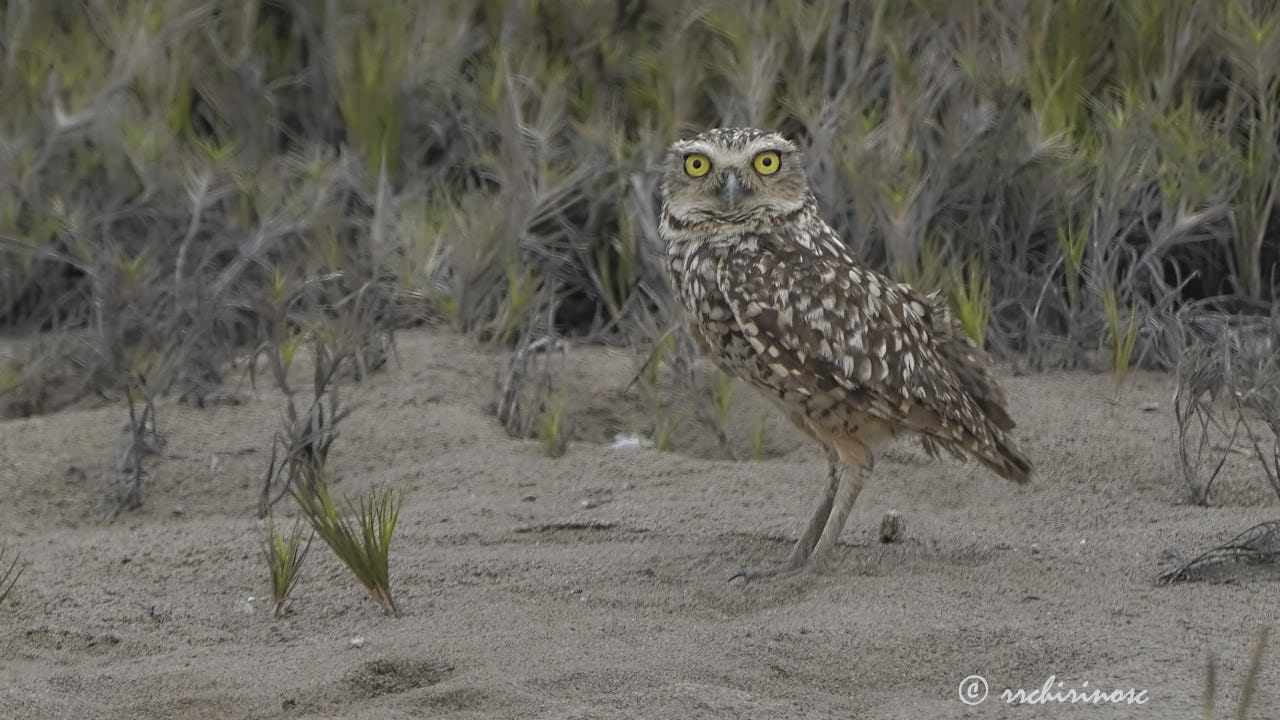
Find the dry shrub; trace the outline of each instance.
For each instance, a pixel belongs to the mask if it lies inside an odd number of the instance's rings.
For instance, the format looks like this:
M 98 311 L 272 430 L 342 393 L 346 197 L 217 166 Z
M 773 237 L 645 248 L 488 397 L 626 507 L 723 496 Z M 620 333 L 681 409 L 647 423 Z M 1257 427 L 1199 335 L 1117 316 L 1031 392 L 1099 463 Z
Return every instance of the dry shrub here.
M 1185 313 L 1178 323 L 1184 330 L 1176 375 L 1177 385 L 1174 402 L 1180 470 L 1194 504 L 1207 505 L 1212 485 L 1233 456 L 1261 473 L 1280 497 L 1280 351 L 1280 328 L 1274 314 L 1269 317 L 1230 316 L 1219 313 Z

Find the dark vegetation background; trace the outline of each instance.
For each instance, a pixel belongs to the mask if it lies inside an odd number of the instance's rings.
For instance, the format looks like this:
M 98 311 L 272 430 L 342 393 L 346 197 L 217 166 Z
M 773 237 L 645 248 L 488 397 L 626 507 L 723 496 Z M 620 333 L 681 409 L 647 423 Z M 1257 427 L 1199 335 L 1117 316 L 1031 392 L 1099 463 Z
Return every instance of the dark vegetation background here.
M 254 350 L 285 370 L 298 346 L 316 338 L 359 351 L 361 372 L 385 359 L 386 331 L 423 321 L 446 323 L 483 341 L 510 345 L 556 334 L 651 349 L 672 324 L 657 260 L 655 167 L 670 140 L 711 126 L 745 124 L 778 129 L 800 140 L 825 214 L 872 265 L 927 289 L 945 288 L 969 329 L 996 353 L 1031 368 L 1073 367 L 1110 356 L 1119 374 L 1131 362 L 1173 368 L 1190 308 L 1224 318 L 1269 315 L 1280 283 L 1280 3 L 1262 0 L 1047 0 L 804 2 L 287 0 L 9 1 L 0 14 L 0 333 L 36 339 L 0 366 L 0 407 L 9 417 L 47 412 L 91 393 L 181 393 L 199 400 L 216 391 L 235 355 Z

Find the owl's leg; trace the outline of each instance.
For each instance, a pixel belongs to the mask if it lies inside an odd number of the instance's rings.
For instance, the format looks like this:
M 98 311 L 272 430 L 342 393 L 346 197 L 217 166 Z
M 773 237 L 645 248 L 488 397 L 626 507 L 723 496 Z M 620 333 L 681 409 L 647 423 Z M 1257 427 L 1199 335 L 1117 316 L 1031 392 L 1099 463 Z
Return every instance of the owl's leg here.
M 861 491 L 867 478 L 872 471 L 873 459 L 870 450 L 859 443 L 849 441 L 840 446 L 840 480 L 831 511 L 820 536 L 809 558 L 809 566 L 815 570 L 821 572 L 827 569 L 831 554 Z
M 767 570 L 749 571 L 741 571 L 732 576 L 730 580 L 743 579 L 745 583 L 755 579 L 773 578 L 780 579 L 794 575 L 805 569 L 812 552 L 828 522 L 829 515 L 836 500 L 841 474 L 840 458 L 834 449 L 824 445 L 824 451 L 828 459 L 827 484 L 819 495 L 814 511 L 805 530 L 794 545 L 788 559 L 781 566 Z
M 798 569 L 806 564 L 826 525 L 836 498 L 840 480 L 840 461 L 837 453 L 829 447 L 823 447 L 828 460 L 827 483 L 820 494 L 816 506 L 805 530 L 793 547 L 791 554 L 784 567 L 786 569 Z

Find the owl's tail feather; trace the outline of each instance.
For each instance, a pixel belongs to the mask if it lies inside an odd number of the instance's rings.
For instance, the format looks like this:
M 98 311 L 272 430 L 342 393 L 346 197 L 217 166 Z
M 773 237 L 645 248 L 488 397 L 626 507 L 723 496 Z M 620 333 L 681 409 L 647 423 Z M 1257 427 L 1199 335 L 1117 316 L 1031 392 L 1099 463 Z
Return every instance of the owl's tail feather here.
M 987 354 L 969 342 L 967 337 L 956 337 L 940 344 L 939 349 L 941 355 L 955 374 L 965 392 L 974 400 L 991 423 L 1002 431 L 1010 431 L 1016 425 L 1006 410 L 1007 399 L 1003 390 L 991 376 L 987 370 L 991 361 Z
M 971 457 L 976 458 L 980 463 L 999 476 L 1019 484 L 1027 484 L 1035 472 L 1032 463 L 1021 451 L 1010 437 L 995 428 L 989 428 L 993 442 L 984 443 L 972 434 L 965 434 L 963 438 L 958 440 L 936 436 L 921 435 L 920 439 L 924 450 L 933 457 L 940 457 L 940 451 L 945 450 L 958 460 L 963 461 Z
M 991 362 L 989 356 L 970 341 L 961 328 L 952 320 L 951 333 L 941 339 L 937 349 L 947 365 L 955 374 L 960 386 L 979 408 L 987 425 L 986 432 L 991 442 L 982 442 L 975 438 L 970 438 L 971 443 L 966 449 L 984 465 L 997 474 L 1018 484 L 1028 483 L 1033 473 L 1032 463 L 1022 452 L 1008 434 L 1016 425 L 1007 410 L 1007 398 L 1003 390 L 987 370 Z
M 1002 477 L 1019 484 L 1027 484 L 1031 479 L 1033 472 L 1033 466 L 1030 460 L 1024 455 L 1011 438 L 1003 433 L 996 433 L 996 441 L 993 448 L 986 448 L 987 452 L 975 454 L 983 465 Z
M 1015 424 L 1007 411 L 1007 398 L 1003 390 L 987 371 L 992 359 L 971 340 L 953 314 L 945 297 L 938 291 L 925 298 L 931 307 L 932 328 L 937 340 L 937 349 L 946 366 L 954 372 L 961 388 L 969 395 L 992 423 L 1001 430 L 1007 432 L 1013 429 Z

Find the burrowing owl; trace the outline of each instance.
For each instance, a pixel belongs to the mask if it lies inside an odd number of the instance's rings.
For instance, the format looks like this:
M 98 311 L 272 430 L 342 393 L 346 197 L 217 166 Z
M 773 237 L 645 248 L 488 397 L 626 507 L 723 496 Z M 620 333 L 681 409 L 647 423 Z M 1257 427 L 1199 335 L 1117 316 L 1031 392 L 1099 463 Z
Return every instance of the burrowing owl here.
M 1008 434 L 1013 428 L 1004 393 L 986 370 L 990 359 L 969 340 L 938 293 L 927 295 L 888 279 L 859 262 L 819 214 L 796 144 L 779 135 L 752 129 L 721 128 L 673 144 L 665 161 L 660 231 L 666 246 L 666 267 L 687 318 L 687 328 L 703 353 L 725 372 L 749 383 L 777 404 L 790 419 L 825 450 L 829 463 L 828 479 L 813 514 L 782 570 L 824 565 L 871 470 L 875 448 L 902 433 L 918 436 L 931 456 L 942 448 L 959 457 L 972 456 L 996 473 L 1018 483 L 1028 482 L 1033 467 Z

